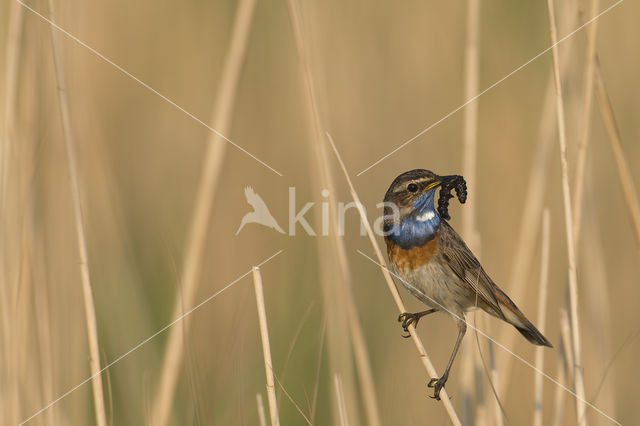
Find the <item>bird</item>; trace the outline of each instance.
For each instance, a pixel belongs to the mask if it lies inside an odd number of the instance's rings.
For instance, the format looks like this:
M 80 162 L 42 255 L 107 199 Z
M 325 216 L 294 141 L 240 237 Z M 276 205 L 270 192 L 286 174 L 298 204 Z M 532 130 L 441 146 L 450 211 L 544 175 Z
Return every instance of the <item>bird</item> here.
M 278 224 L 275 218 L 272 216 L 263 199 L 249 186 L 244 191 L 247 202 L 253 207 L 254 211 L 245 214 L 241 221 L 241 223 L 236 233 L 237 236 L 246 223 L 258 223 L 276 230 L 281 233 L 285 233 Z
M 410 324 L 417 326 L 422 316 L 443 311 L 451 315 L 457 324 L 458 334 L 452 353 L 442 376 L 429 380 L 428 385 L 434 392 L 432 398 L 440 401 L 440 393 L 448 379 L 451 368 L 467 328 L 464 313 L 478 308 L 512 325 L 530 342 L 536 345 L 552 347 L 551 343 L 526 317 L 515 304 L 492 280 L 469 248 L 447 221 L 448 213 L 434 207 L 435 196 L 437 187 L 450 188 L 453 182 L 461 177 L 456 175 L 440 176 L 426 169 L 414 169 L 401 174 L 395 178 L 384 196 L 384 221 L 383 232 L 390 264 L 396 276 L 410 293 L 430 309 L 415 313 L 404 312 L 397 318 L 408 338 Z

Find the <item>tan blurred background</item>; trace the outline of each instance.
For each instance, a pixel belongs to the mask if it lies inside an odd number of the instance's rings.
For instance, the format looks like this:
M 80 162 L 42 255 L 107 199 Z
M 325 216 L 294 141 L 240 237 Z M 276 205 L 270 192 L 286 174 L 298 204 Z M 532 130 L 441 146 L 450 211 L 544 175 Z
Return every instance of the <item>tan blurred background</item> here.
M 317 230 L 322 200 L 308 114 L 309 101 L 287 2 L 257 1 L 225 135 L 284 176 L 279 176 L 230 144 L 220 151 L 220 166 L 195 296 L 188 310 L 282 248 L 284 252 L 262 267 L 281 425 L 307 423 L 282 388 L 315 425 L 337 423 L 334 373 L 342 375 L 350 425 L 368 424 L 349 334 L 341 302 L 325 286 L 334 264 L 326 253 L 328 237 L 310 237 L 298 226 L 295 238 L 252 223 L 235 236 L 242 216 L 250 210 L 243 193 L 247 185 L 260 194 L 281 226 L 287 230 L 288 187 L 296 187 L 297 211 L 308 201 L 317 201 L 306 217 Z M 211 131 L 67 36 L 59 34 L 75 145 L 102 366 L 108 364 L 174 320 L 196 198 Z M 12 0 L 0 3 L 3 153 L 0 258 L 2 342 L 0 380 L 2 424 L 17 424 L 91 375 L 76 233 L 49 24 Z M 303 2 L 297 6 L 323 129 L 331 132 L 372 221 L 381 213 L 376 207 L 394 176 L 413 168 L 427 168 L 442 174 L 462 173 L 464 111 L 460 111 L 362 175 L 356 174 L 466 101 L 464 83 L 467 12 L 465 2 Z M 452 225 L 459 228 L 463 209 L 475 205 L 479 256 L 486 270 L 532 320 L 536 321 L 541 244 L 539 219 L 545 206 L 551 210 L 551 249 L 546 334 L 556 347 L 545 351 L 544 371 L 553 378 L 562 378 L 560 309 L 567 306 L 567 251 L 555 109 L 544 100 L 553 74 L 550 51 L 478 98 L 477 177 L 469 182 L 469 205 L 451 202 Z M 596 95 L 590 116 L 581 237 L 577 245 L 579 297 L 586 399 L 622 424 L 637 424 L 640 338 L 640 251 Z M 142 2 L 56 2 L 58 25 L 212 127 L 221 126 L 212 119 L 233 31 L 237 2 Z M 168 424 L 259 425 L 256 392 L 266 401 L 264 365 L 251 275 L 191 313 Z M 382 424 L 447 424 L 450 420 L 441 404 L 428 398 L 427 376 L 410 341 L 401 338 L 396 309 L 378 267 L 356 252 L 374 253 L 367 238 L 359 235 L 357 213 L 349 210 L 345 240 L 353 296 L 364 335 Z M 601 70 L 620 131 L 622 149 L 636 188 L 640 188 L 639 99 L 640 5 L 626 0 L 598 20 L 597 47 Z M 483 90 L 550 46 L 546 2 L 480 2 L 479 89 Z M 153 412 L 170 331 L 165 331 L 105 371 L 103 376 L 107 419 L 114 425 L 155 424 Z M 574 189 L 578 142 L 584 128 L 586 30 L 559 45 L 564 90 L 571 185 Z M 495 424 L 495 401 L 480 363 L 466 373 L 458 360 L 446 388 L 459 415 L 472 424 Z M 504 410 L 511 424 L 528 424 L 533 416 L 533 370 L 516 359 L 507 370 L 498 364 Z M 27 424 L 96 424 L 91 383 L 86 383 Z M 421 320 L 418 330 L 438 370 L 442 372 L 455 340 L 455 324 L 443 314 Z M 478 325 L 521 356 L 533 363 L 534 348 L 507 326 L 478 312 Z M 591 4 L 573 0 L 555 5 L 560 38 L 582 25 Z M 351 202 L 346 182 L 333 153 L 327 152 L 338 201 Z M 512 282 L 522 233 L 529 231 L 533 237 L 520 283 Z M 551 424 L 555 416 L 556 384 L 544 380 L 544 424 Z M 561 424 L 576 424 L 574 396 L 562 391 Z M 528 211 L 536 220 L 522 230 L 530 181 L 544 196 Z M 612 423 L 590 408 L 586 417 L 591 424 Z M 28 5 L 49 17 L 48 2 L 37 0 Z M 485 361 L 489 359 L 486 337 L 478 337 Z M 474 333 L 470 329 L 467 347 L 477 352 Z M 410 310 L 421 306 L 401 290 Z M 332 353 L 348 359 L 336 367 Z M 600 1 L 599 11 L 614 4 Z M 510 291 L 521 283 L 517 297 Z

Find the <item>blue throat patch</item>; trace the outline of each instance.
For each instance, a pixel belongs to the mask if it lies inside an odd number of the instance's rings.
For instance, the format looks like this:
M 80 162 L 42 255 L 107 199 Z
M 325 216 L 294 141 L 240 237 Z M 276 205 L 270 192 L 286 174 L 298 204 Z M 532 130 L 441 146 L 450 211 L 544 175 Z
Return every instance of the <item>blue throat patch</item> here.
M 440 218 L 434 207 L 435 187 L 424 194 L 413 203 L 413 212 L 402 220 L 399 226 L 397 224 L 394 228 L 387 236 L 392 242 L 404 249 L 422 246 L 434 238 L 440 224 Z

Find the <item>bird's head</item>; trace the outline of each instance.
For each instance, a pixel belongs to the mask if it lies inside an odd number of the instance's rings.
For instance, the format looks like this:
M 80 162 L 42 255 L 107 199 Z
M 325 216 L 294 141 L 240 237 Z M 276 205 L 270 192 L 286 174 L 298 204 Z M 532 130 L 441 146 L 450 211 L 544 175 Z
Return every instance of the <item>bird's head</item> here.
M 392 207 L 386 203 L 391 203 L 395 205 L 401 222 L 406 218 L 410 216 L 423 214 L 428 211 L 432 211 L 437 214 L 433 205 L 437 188 L 444 184 L 447 184 L 458 177 L 456 175 L 448 176 L 440 176 L 428 170 L 422 169 L 415 169 L 401 174 L 395 178 L 386 193 L 384 198 L 385 204 L 385 216 L 389 216 L 393 214 Z

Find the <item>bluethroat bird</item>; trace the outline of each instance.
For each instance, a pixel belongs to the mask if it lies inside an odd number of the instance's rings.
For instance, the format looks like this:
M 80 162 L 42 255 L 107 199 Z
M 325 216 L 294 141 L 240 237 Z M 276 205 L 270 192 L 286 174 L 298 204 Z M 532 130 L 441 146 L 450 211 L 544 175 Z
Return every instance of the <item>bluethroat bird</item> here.
M 444 386 L 466 330 L 465 312 L 478 308 L 512 325 L 531 343 L 551 347 L 550 343 L 487 274 L 472 252 L 448 222 L 447 204 L 451 187 L 461 180 L 461 176 L 439 176 L 428 170 L 416 169 L 401 174 L 392 183 L 385 195 L 385 217 L 384 227 L 388 256 L 392 267 L 410 293 L 430 308 L 422 312 L 401 314 L 398 320 L 407 334 L 409 325 L 417 326 L 418 322 L 423 316 L 440 311 L 450 313 L 457 322 L 458 334 L 454 348 L 442 377 L 431 379 L 427 386 L 434 389 L 434 398 L 439 400 L 439 393 Z M 434 209 L 435 193 L 440 186 L 441 190 L 438 209 Z M 458 196 L 465 195 L 457 187 Z

